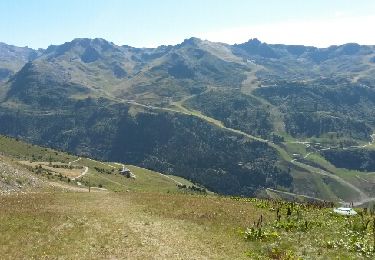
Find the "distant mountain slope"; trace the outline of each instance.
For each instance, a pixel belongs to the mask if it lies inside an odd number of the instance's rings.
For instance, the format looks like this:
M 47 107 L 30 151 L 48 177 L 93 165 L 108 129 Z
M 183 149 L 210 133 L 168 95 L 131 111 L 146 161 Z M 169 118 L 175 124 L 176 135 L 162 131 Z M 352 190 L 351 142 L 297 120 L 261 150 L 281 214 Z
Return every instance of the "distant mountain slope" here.
M 363 46 L 353 43 L 325 48 L 264 43 L 254 38 L 243 44 L 230 45 L 191 38 L 174 46 L 161 46 L 157 48 L 136 48 L 128 46 L 120 46 L 102 39 L 78 39 L 59 45 L 53 45 L 44 50 L 37 51 L 4 45 L 0 52 L 13 72 L 4 77 L 0 84 L 0 133 L 23 138 L 27 140 L 76 153 L 110 160 L 125 161 L 195 180 L 217 192 L 230 194 L 253 195 L 266 188 L 303 192 L 323 198 L 349 198 L 350 185 L 342 190 L 330 190 L 337 179 L 325 182 L 319 169 L 327 169 L 324 158 L 307 159 L 311 148 L 291 148 L 288 142 L 316 142 L 331 147 L 359 146 L 370 141 L 375 126 L 373 108 L 375 101 L 375 50 L 374 46 Z M 301 189 L 304 180 L 311 176 L 317 179 L 310 179 L 312 190 Z M 331 169 L 329 174 L 338 174 L 338 169 Z M 295 162 L 299 155 L 302 167 Z
M 278 157 L 276 152 L 266 144 L 247 140 L 238 135 L 228 133 L 224 130 L 215 127 L 202 120 L 177 113 L 154 113 L 134 107 L 114 103 L 104 99 L 98 101 L 91 99 L 84 99 L 62 110 L 47 114 L 32 114 L 20 111 L 17 115 L 6 112 L 0 113 L 0 131 L 8 135 L 27 137 L 30 141 L 91 157 L 100 158 L 104 160 L 125 162 L 138 165 L 158 171 L 183 177 L 200 183 L 215 192 L 254 195 L 259 187 L 272 187 L 281 186 L 290 187 L 292 180 L 288 173 L 277 165 Z
M 18 63 L 14 70 L 19 70 L 22 65 L 31 61 L 12 81 L 10 85 L 17 85 L 17 78 L 29 73 L 40 76 L 28 82 L 42 85 L 50 79 L 58 85 L 67 84 L 71 86 L 81 86 L 100 96 L 107 95 L 155 103 L 159 103 L 166 98 L 174 98 L 201 91 L 210 86 L 230 88 L 239 88 L 251 72 L 255 72 L 260 83 L 267 84 L 282 80 L 290 81 L 318 79 L 323 76 L 328 78 L 333 72 L 338 80 L 343 78 L 358 82 L 366 82 L 374 80 L 375 63 L 371 61 L 375 58 L 374 47 L 355 44 L 349 44 L 321 49 L 313 47 L 278 45 L 270 45 L 254 39 L 246 43 L 231 46 L 219 43 L 213 43 L 195 38 L 191 38 L 176 46 L 163 46 L 153 49 L 139 49 L 126 46 L 119 46 L 101 39 L 76 39 L 58 46 L 53 45 L 41 52 L 34 51 L 30 49 L 21 49 L 14 53 L 20 61 L 12 61 L 8 50 L 0 50 L 0 55 L 6 57 L 9 64 Z M 17 95 L 16 91 L 12 91 L 10 96 Z M 30 73 L 26 70 L 34 68 Z
M 327 48 L 321 48 L 299 45 L 268 44 L 263 43 L 256 39 L 252 39 L 246 43 L 235 45 L 232 48 L 234 53 L 239 56 L 249 59 L 266 68 L 257 75 L 265 82 L 272 82 L 280 80 L 293 81 L 304 81 L 324 77 L 341 79 L 344 78 L 357 82 L 359 80 L 365 82 L 374 81 L 375 64 L 373 60 L 375 56 L 375 46 L 362 46 L 355 43 L 350 43 L 339 46 L 331 46 Z
M 18 47 L 1 43 L 0 44 L 0 82 L 3 82 L 9 79 L 13 75 L 17 72 L 29 61 L 33 60 L 41 54 L 42 50 L 34 50 L 30 48 L 26 47 Z

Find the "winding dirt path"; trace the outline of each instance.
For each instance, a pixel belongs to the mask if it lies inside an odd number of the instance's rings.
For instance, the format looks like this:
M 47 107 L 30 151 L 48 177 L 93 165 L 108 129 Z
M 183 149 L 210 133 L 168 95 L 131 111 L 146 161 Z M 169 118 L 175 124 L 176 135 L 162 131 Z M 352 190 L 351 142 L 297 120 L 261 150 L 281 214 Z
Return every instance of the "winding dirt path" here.
M 72 181 L 76 181 L 75 180 L 80 178 L 87 174 L 89 169 L 87 166 L 84 166 L 84 170 L 83 171 L 79 176 L 72 178 Z
M 84 169 L 80 175 L 76 177 L 71 178 L 72 181 L 76 181 L 75 180 L 80 178 L 87 174 L 89 169 L 87 166 L 84 166 Z M 69 167 L 70 166 L 74 165 L 72 164 L 75 163 L 81 160 L 82 159 L 80 156 L 79 158 L 75 160 L 68 163 Z
M 79 161 L 83 158 L 80 157 L 79 158 L 75 160 L 68 163 L 69 167 L 70 166 L 74 163 Z

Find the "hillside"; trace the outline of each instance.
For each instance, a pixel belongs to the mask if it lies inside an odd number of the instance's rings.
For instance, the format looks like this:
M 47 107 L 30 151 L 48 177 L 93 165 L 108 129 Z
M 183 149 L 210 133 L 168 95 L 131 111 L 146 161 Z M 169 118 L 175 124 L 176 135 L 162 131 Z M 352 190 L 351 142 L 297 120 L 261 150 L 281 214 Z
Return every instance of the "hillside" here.
M 37 177 L 32 175 L 31 173 L 26 170 L 21 168 L 14 163 L 6 157 L 0 156 L 0 194 L 8 194 L 14 192 L 25 192 L 29 190 L 40 188 L 46 186 L 45 182 Z
M 203 189 L 182 178 L 162 174 L 145 169 L 130 165 L 125 165 L 118 163 L 97 161 L 90 158 L 84 158 L 71 155 L 64 152 L 54 150 L 30 144 L 4 136 L 0 136 L 1 172 L 1 193 L 7 193 L 37 191 L 42 192 L 53 187 L 61 188 L 66 190 L 87 192 L 90 186 L 95 192 L 97 190 L 119 192 L 131 191 L 176 192 L 194 192 L 190 187 Z M 135 179 L 125 177 L 119 173 L 123 168 L 127 168 L 135 175 Z M 178 185 L 185 185 L 185 188 L 179 188 Z
M 24 66 L 27 62 L 32 60 L 39 56 L 43 50 L 34 50 L 30 48 L 26 47 L 18 47 L 1 43 L 0 44 L 0 82 L 2 83 L 8 80 Z
M 136 48 L 116 45 L 103 39 L 79 39 L 38 51 L 27 60 L 22 52 L 14 53 L 23 64 L 15 74 L 0 85 L 0 133 L 61 150 L 106 161 L 118 161 L 186 178 L 199 183 L 216 193 L 249 196 L 259 196 L 270 189 L 328 200 L 361 203 L 374 197 L 372 184 L 373 172 L 363 173 L 364 168 L 353 165 L 337 165 L 325 150 L 336 149 L 343 150 L 353 147 L 362 147 L 372 141 L 374 125 L 374 47 L 351 43 L 327 48 L 267 44 L 254 39 L 242 44 L 231 45 L 190 38 L 175 46 L 161 46 L 157 48 Z
M 348 218 L 332 214 L 333 203 L 319 201 L 307 202 L 302 197 L 300 202 L 291 203 L 279 200 L 283 195 L 269 190 L 272 200 L 218 196 L 201 190 L 182 188 L 194 185 L 181 178 L 169 176 L 132 166 L 126 165 L 135 175 L 135 179 L 119 175 L 117 171 L 122 168 L 121 164 L 97 161 L 92 159 L 73 156 L 63 152 L 29 144 L 7 137 L 0 137 L 0 162 L 2 173 L 6 172 L 9 179 L 18 180 L 22 178 L 25 189 L 0 194 L 0 228 L 2 232 L 0 239 L 0 253 L 4 259 L 44 258 L 88 258 L 92 259 L 115 258 L 148 259 L 270 259 L 331 259 L 339 257 L 345 259 L 365 259 L 373 257 L 373 229 L 374 213 L 373 209 L 355 209 L 364 215 Z M 40 186 L 30 185 L 30 180 L 43 184 Z M 3 179 L 0 179 L 0 189 L 4 192 Z

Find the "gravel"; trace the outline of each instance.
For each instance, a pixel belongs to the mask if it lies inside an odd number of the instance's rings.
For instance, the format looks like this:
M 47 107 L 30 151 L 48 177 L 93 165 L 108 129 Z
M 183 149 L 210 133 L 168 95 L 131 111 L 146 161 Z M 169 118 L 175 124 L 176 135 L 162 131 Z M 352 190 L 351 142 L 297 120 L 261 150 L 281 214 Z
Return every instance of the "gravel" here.
M 15 192 L 21 192 L 26 191 L 45 186 L 45 182 L 40 179 L 34 174 L 23 168 L 12 164 L 4 160 L 0 156 L 0 194 L 7 194 Z

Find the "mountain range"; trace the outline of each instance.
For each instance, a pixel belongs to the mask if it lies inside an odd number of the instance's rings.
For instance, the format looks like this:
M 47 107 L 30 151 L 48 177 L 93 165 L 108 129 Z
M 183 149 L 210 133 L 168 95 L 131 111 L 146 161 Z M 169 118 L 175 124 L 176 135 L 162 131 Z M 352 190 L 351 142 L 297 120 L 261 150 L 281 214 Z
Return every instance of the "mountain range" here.
M 365 46 L 352 43 L 325 48 L 297 45 L 267 44 L 256 39 L 240 44 L 231 45 L 190 38 L 177 45 L 152 48 L 136 48 L 129 46 L 120 46 L 102 39 L 78 39 L 62 44 L 36 50 L 0 44 L 0 133 L 84 156 L 90 156 L 103 160 L 126 162 L 170 174 L 178 175 L 201 184 L 216 193 L 251 196 L 265 196 L 267 189 L 328 200 L 366 202 L 375 196 L 373 168 L 375 164 L 372 136 L 375 125 L 375 46 Z

